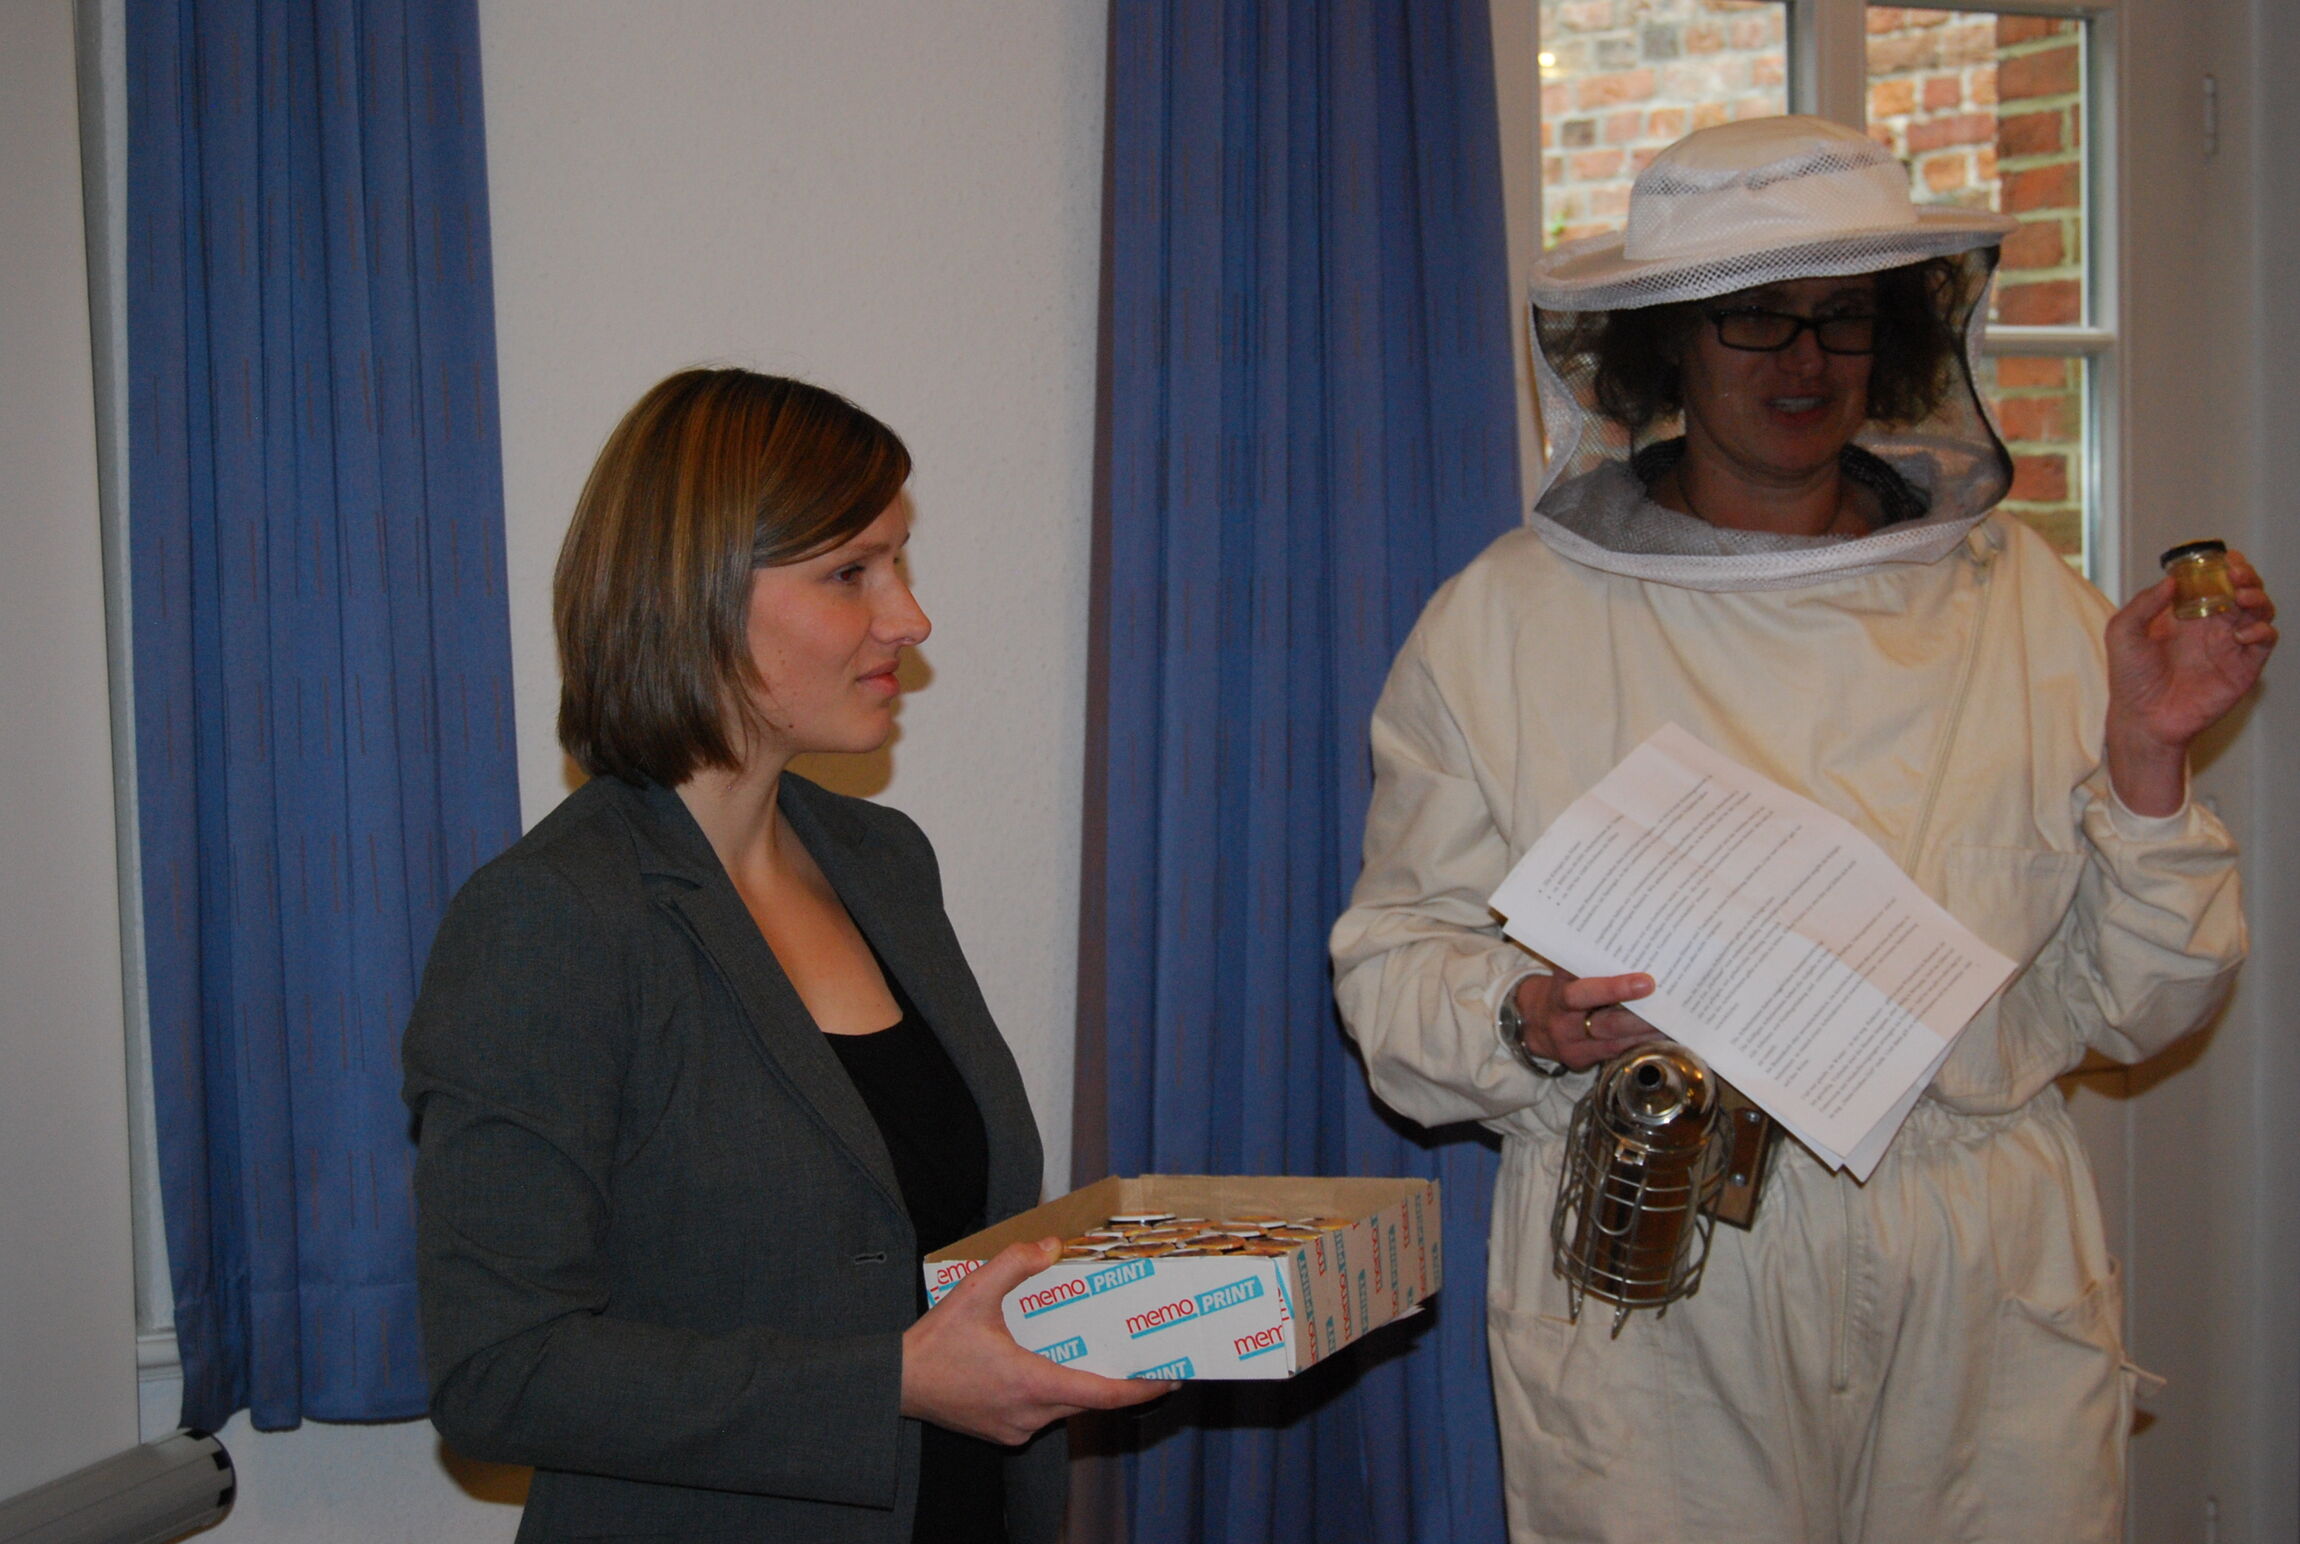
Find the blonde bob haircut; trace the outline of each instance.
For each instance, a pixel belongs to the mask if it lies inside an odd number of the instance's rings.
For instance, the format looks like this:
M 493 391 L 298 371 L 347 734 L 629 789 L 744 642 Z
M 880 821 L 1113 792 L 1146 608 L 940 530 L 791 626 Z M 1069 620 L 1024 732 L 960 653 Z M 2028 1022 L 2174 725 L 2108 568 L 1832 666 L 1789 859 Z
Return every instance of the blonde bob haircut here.
M 647 391 L 610 434 L 580 496 L 554 575 L 554 621 L 563 680 L 557 730 L 563 748 L 589 775 L 679 785 L 702 768 L 737 768 L 757 723 L 757 678 L 746 638 L 752 573 L 827 552 L 865 529 L 892 503 L 910 474 L 910 454 L 892 430 L 839 395 L 802 382 L 736 369 L 695 369 L 677 373 Z

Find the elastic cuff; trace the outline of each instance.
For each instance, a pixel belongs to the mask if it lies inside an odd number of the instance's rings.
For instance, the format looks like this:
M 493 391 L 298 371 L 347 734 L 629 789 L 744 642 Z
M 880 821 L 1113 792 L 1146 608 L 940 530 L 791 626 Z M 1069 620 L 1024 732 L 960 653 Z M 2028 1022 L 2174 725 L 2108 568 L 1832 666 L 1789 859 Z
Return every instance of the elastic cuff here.
M 1498 978 L 1488 993 L 1488 1016 L 1498 1020 L 1501 1005 L 1511 997 L 1523 981 L 1534 976 L 1554 974 L 1551 970 L 1539 964 L 1515 969 L 1512 973 Z
M 2182 802 L 2176 811 L 2162 816 L 2146 816 L 2130 810 L 2116 790 L 2112 781 L 2103 776 L 2109 820 L 2116 833 L 2124 839 L 2138 842 L 2166 840 L 2182 834 L 2188 826 L 2192 802 L 2187 779 L 2184 773 Z

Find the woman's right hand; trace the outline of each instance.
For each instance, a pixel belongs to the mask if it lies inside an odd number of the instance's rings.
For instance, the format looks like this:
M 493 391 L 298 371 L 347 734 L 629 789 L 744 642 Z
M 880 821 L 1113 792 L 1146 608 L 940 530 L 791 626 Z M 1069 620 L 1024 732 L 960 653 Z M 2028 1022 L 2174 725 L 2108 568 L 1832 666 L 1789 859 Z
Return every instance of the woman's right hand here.
M 1649 996 L 1656 987 L 1652 977 L 1639 973 L 1607 977 L 1583 978 L 1561 972 L 1528 976 L 1519 982 L 1514 993 L 1523 1025 L 1521 1040 L 1531 1054 L 1578 1071 L 1600 1063 L 1638 1044 L 1661 1038 L 1657 1029 L 1622 1004 Z
M 1060 1259 L 1059 1239 L 1012 1245 L 968 1276 L 904 1333 L 901 1414 L 1003 1445 L 1020 1445 L 1050 1422 L 1091 1409 L 1114 1409 L 1146 1402 L 1178 1387 L 1170 1381 L 1115 1379 L 1064 1367 L 1018 1346 L 1002 1317 L 1001 1299 L 1017 1285 Z

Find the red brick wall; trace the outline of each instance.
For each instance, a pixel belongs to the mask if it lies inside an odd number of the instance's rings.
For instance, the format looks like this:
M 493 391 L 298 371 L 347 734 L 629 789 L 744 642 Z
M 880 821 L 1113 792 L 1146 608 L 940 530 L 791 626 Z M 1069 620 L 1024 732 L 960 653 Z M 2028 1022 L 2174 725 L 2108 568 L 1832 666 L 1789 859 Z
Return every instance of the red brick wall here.
M 1999 207 L 2023 222 L 2004 244 L 1995 317 L 2008 325 L 2074 325 L 2086 321 L 2085 275 L 2086 241 L 2083 176 L 2082 36 L 2079 22 L 2067 19 L 2008 16 L 1998 19 L 1999 70 L 1998 161 L 2003 182 Z M 2036 526 L 2065 554 L 2082 554 L 2084 531 L 2084 364 L 2080 359 L 2004 357 L 1997 363 L 1999 425 L 2014 454 L 2015 484 L 2006 506 Z
M 1619 227 L 1625 217 L 1631 181 L 1657 151 L 1692 130 L 1732 119 L 1772 115 L 1787 111 L 1785 7 L 1763 0 L 1543 0 L 1540 14 L 1543 88 L 1542 134 L 1545 233 L 1550 243 Z
M 2074 20 L 1875 6 L 1868 11 L 1869 132 L 1909 163 L 1918 200 L 1997 209 L 2022 221 L 2004 244 L 1991 320 L 2014 325 L 2068 325 L 2084 320 L 2084 223 L 2082 166 L 2082 36 Z M 2007 357 L 1982 362 L 1982 384 L 2014 460 L 2015 482 L 2004 507 L 2036 526 L 2064 555 L 2081 556 L 2084 528 L 2083 366 L 2079 360 Z
M 2082 34 L 2074 20 L 1880 7 L 1869 10 L 1870 132 L 1910 161 L 1919 198 L 1996 208 L 2022 221 L 2004 245 L 1992 320 L 2013 325 L 2071 325 L 2085 320 Z M 2006 356 L 1984 368 L 1984 385 L 2014 460 L 2015 482 L 2005 507 L 2034 525 L 2065 554 L 2080 555 L 2084 531 L 2084 371 L 2078 360 Z

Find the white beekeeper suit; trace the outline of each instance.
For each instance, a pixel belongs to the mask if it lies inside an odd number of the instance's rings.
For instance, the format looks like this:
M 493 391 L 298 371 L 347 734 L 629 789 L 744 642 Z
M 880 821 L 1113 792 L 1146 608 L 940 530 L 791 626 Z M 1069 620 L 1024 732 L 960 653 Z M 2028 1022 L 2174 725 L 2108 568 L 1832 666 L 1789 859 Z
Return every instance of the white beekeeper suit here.
M 1382 1100 L 1423 1124 L 1481 1119 L 1504 1136 L 1488 1281 L 1489 1330 L 1513 1540 L 1855 1544 L 2117 1540 L 2133 1372 L 2122 1353 L 2117 1268 L 2104 1250 L 2094 1185 L 2053 1082 L 2092 1048 L 2123 1061 L 2148 1056 L 2209 1016 L 2245 951 L 2233 846 L 2207 810 L 2143 819 L 2118 804 L 2101 773 L 2106 602 L 2026 528 L 1989 510 L 2006 486 L 2005 457 L 1962 373 L 1933 419 L 1895 433 L 1871 424 L 1856 441 L 1920 494 L 1921 514 L 1850 541 L 1725 532 L 1656 505 L 1620 458 L 1626 438 L 1588 413 L 1586 361 L 1545 359 L 1553 464 L 1532 528 L 1505 535 L 1434 597 L 1396 662 L 1372 724 L 1376 776 L 1361 879 L 1333 937 L 1340 1006 Z M 1610 1310 L 1570 1319 L 1548 1232 L 1568 1115 L 1591 1076 L 1538 1077 L 1496 1038 L 1500 1001 L 1538 961 L 1502 937 L 1486 899 L 1553 818 L 1667 722 L 1845 817 L 1897 858 L 1928 894 L 2022 968 L 1972 1023 L 1865 1186 L 1783 1141 L 1750 1231 L 1719 1228 L 1698 1293 L 1609 1337 Z M 1628 234 L 1553 251 L 1535 278 L 1546 338 L 1555 313 L 1697 297 L 1788 277 L 1859 272 L 1961 251 L 1977 283 L 2006 221 L 1910 211 L 1902 169 L 1863 137 L 1809 120 L 1772 120 L 1681 141 L 1641 179 Z M 1743 194 L 1776 205 L 1756 235 L 1715 229 Z M 1653 182 L 1701 210 L 1654 215 Z

